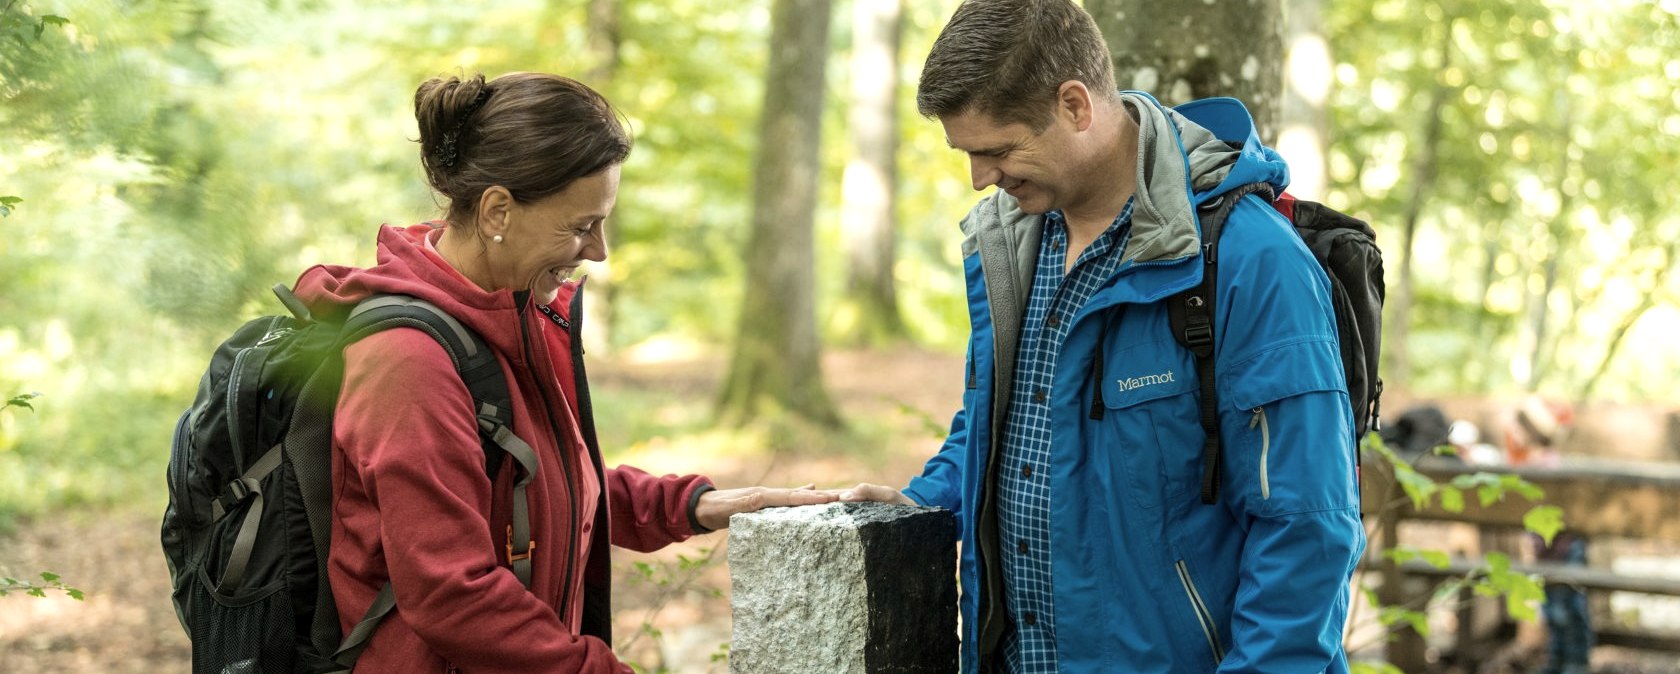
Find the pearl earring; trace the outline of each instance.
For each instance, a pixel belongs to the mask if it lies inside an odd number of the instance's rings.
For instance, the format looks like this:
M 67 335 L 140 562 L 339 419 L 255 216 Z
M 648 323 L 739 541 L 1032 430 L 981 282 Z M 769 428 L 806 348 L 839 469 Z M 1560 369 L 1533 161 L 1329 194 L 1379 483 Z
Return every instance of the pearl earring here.
M 498 234 L 493 236 L 492 239 L 493 242 L 498 244 L 503 242 L 503 236 Z

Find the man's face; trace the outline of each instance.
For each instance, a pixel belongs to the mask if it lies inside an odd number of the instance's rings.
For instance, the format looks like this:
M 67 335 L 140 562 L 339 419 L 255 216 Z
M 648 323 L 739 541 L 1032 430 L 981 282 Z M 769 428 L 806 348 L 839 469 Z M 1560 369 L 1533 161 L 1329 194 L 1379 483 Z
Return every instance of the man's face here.
M 940 118 L 949 145 L 967 154 L 970 162 L 972 187 L 979 192 L 994 184 L 1019 201 L 1020 208 L 1027 213 L 1038 214 L 1063 206 L 1061 201 L 1067 188 L 1065 177 L 1069 159 L 1065 131 L 1055 120 L 1042 132 L 1036 132 L 1028 125 L 1017 123 L 999 125 L 990 115 L 970 111 Z

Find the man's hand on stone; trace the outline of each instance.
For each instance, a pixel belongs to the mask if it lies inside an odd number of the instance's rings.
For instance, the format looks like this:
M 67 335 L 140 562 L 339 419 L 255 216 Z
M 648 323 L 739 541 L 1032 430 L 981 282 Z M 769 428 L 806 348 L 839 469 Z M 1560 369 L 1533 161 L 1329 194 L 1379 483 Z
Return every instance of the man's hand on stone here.
M 695 517 L 702 526 L 714 531 L 728 528 L 730 516 L 739 513 L 753 512 L 769 507 L 810 505 L 834 502 L 838 496 L 832 491 L 817 491 L 811 483 L 797 488 L 778 488 L 756 487 L 709 491 L 702 494 L 695 508 Z
M 837 490 L 839 500 L 847 502 L 857 502 L 874 501 L 883 503 L 905 505 L 916 505 L 915 502 L 896 489 L 886 486 L 867 483 L 860 483 L 853 488 L 846 490 Z

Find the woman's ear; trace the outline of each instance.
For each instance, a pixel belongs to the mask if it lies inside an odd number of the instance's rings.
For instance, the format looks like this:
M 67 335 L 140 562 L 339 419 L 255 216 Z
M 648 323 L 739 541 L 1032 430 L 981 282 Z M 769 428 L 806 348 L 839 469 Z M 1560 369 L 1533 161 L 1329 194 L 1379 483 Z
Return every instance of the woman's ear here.
M 476 230 L 483 238 L 495 240 L 508 234 L 509 222 L 515 202 L 510 192 L 504 186 L 490 186 L 481 194 L 477 212 Z

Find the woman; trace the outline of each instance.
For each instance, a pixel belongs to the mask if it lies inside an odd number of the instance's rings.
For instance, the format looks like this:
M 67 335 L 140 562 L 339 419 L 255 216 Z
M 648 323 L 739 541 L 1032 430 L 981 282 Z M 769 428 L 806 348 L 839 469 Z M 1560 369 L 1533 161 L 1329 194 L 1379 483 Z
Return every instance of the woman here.
M 515 409 L 513 431 L 537 451 L 539 468 L 527 489 L 532 545 L 515 549 L 511 531 L 511 460 L 494 483 L 487 477 L 470 396 L 443 349 L 430 337 L 415 329 L 392 329 L 371 335 L 346 349 L 344 387 L 335 415 L 334 501 L 329 576 L 344 629 L 354 626 L 389 580 L 397 607 L 378 627 L 357 663 L 358 672 L 629 672 L 606 644 L 609 543 L 645 552 L 728 524 L 728 516 L 766 506 L 822 503 L 836 497 L 817 491 L 755 488 L 716 491 L 703 476 L 654 477 L 630 467 L 606 469 L 596 463 L 586 382 L 571 358 L 581 284 L 568 279 L 583 261 L 606 259 L 604 235 L 630 142 L 614 110 L 599 94 L 567 77 L 517 72 L 486 82 L 482 76 L 427 80 L 415 94 L 423 164 L 432 187 L 448 202 L 444 221 L 379 230 L 377 264 L 371 268 L 315 267 L 302 275 L 295 291 L 319 315 L 342 312 L 373 293 L 405 293 L 435 303 L 481 336 L 502 361 Z M 512 570 L 511 561 L 529 553 L 529 589 Z

